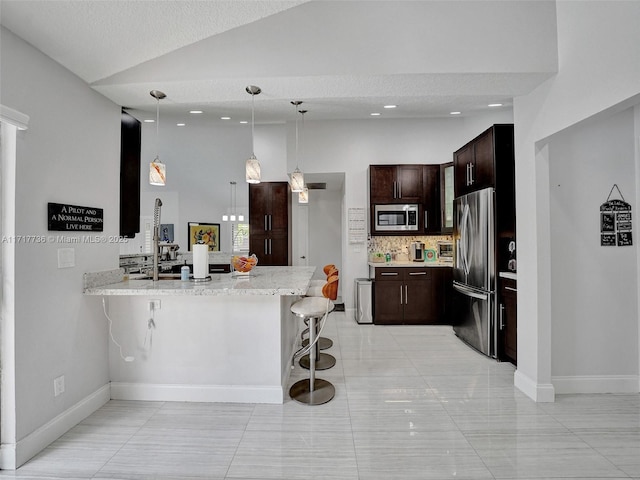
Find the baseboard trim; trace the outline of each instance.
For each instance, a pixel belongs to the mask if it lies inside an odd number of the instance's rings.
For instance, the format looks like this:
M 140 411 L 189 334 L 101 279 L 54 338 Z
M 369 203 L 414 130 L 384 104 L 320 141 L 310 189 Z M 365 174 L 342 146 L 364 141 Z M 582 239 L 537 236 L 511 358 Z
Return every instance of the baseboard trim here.
M 539 384 L 528 377 L 519 370 L 514 373 L 514 386 L 520 390 L 526 395 L 536 402 L 543 403 L 550 403 L 555 401 L 555 390 L 553 384 Z
M 604 393 L 640 393 L 640 377 L 637 375 L 587 375 L 585 376 L 556 376 L 551 379 L 557 394 Z
M 37 454 L 69 430 L 100 408 L 110 400 L 110 386 L 106 384 L 54 418 L 15 444 L 3 444 L 0 450 L 0 470 L 15 470 Z
M 111 398 L 115 400 L 169 401 L 196 402 L 221 402 L 282 404 L 284 399 L 282 386 L 263 386 L 205 385 L 149 384 L 118 382 L 111 382 Z

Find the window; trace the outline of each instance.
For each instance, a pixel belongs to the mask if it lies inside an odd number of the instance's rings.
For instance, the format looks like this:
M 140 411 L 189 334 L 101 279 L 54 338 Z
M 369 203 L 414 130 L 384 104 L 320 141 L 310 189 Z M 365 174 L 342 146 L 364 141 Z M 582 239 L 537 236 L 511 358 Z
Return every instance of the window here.
M 232 244 L 233 252 L 249 252 L 249 225 L 244 223 L 232 223 Z

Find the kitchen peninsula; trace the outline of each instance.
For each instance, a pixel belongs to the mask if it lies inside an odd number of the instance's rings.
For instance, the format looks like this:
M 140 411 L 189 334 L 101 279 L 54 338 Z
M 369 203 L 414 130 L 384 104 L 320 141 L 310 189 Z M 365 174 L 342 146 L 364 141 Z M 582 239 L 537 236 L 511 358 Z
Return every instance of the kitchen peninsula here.
M 300 328 L 299 321 L 290 311 L 291 304 L 306 292 L 316 267 L 276 267 L 258 266 L 247 276 L 228 274 L 212 274 L 209 282 L 166 280 L 123 279 L 123 270 L 85 274 L 84 295 L 101 297 L 109 319 L 105 318 L 115 341 L 110 344 L 109 368 L 111 381 L 111 399 L 177 401 L 269 403 L 283 403 L 294 351 Z

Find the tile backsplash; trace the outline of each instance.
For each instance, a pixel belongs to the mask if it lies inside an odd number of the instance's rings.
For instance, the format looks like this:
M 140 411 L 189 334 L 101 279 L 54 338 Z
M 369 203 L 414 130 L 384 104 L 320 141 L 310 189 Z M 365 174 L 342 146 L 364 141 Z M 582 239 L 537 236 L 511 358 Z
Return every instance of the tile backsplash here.
M 409 246 L 412 242 L 419 241 L 424 243 L 426 249 L 432 249 L 437 250 L 437 243 L 443 241 L 452 241 L 452 236 L 448 235 L 443 235 L 435 236 L 431 235 L 427 236 L 423 235 L 421 236 L 418 235 L 414 236 L 373 236 L 369 238 L 367 248 L 369 254 L 380 252 L 381 253 L 391 253 L 393 260 L 404 260 L 408 259 L 409 251 Z

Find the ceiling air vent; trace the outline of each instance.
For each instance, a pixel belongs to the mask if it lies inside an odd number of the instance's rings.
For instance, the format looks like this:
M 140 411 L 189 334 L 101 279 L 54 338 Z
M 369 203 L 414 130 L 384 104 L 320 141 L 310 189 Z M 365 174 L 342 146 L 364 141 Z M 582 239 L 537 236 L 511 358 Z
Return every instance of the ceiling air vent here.
M 310 190 L 326 190 L 327 186 L 328 185 L 324 182 L 319 182 L 315 183 L 306 183 L 306 187 Z

